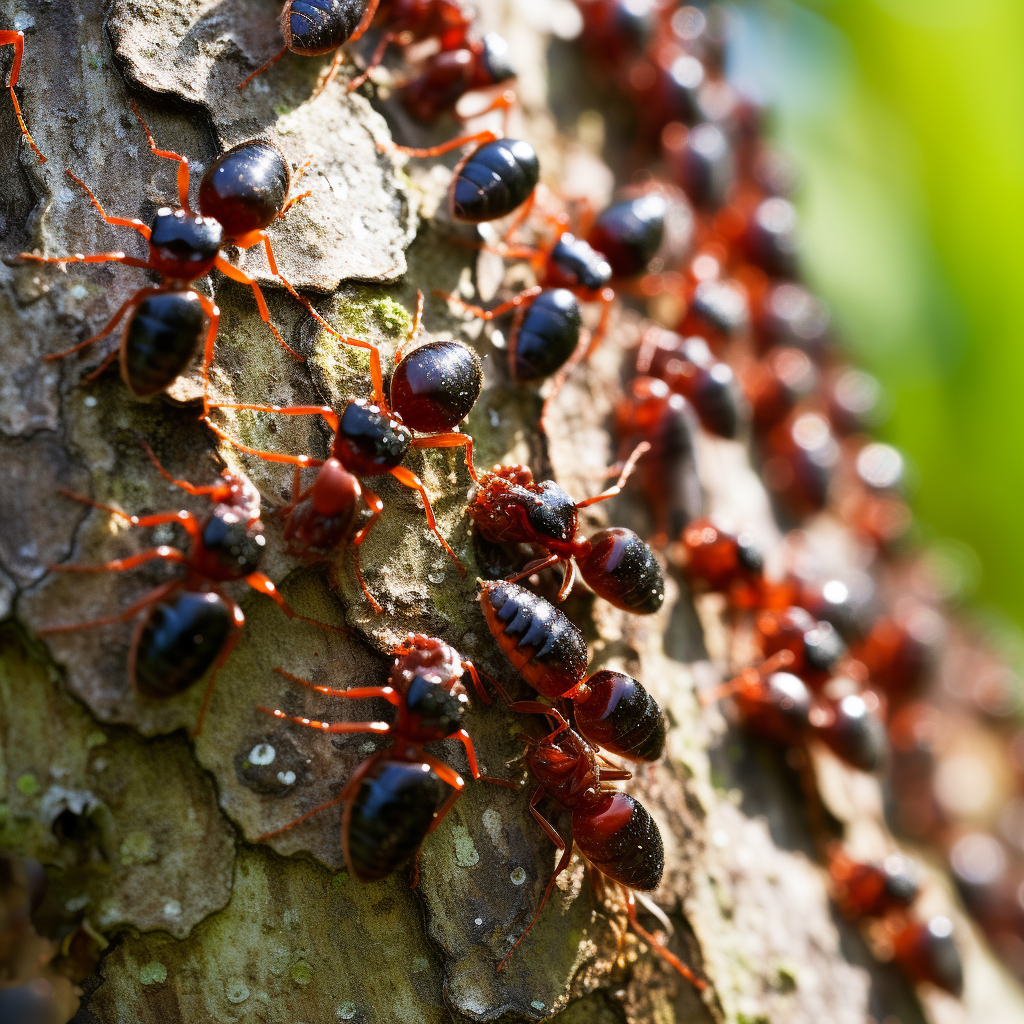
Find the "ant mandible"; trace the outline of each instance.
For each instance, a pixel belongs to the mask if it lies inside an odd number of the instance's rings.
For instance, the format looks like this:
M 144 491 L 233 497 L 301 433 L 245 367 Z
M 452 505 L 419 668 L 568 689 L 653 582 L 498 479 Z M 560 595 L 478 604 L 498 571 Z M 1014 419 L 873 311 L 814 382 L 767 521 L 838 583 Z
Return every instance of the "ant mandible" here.
M 482 476 L 478 490 L 467 508 L 481 535 L 492 543 L 533 544 L 548 549 L 548 554 L 529 563 L 523 570 L 508 579 L 512 583 L 559 562 L 567 566 L 557 600 L 564 601 L 574 584 L 577 566 L 586 583 L 601 597 L 623 610 L 641 614 L 654 614 L 664 602 L 664 584 L 660 567 L 650 548 L 633 531 L 622 528 L 607 528 L 588 539 L 579 537 L 578 510 L 619 495 L 640 457 L 651 448 L 647 442 L 641 442 L 630 455 L 616 483 L 596 496 L 576 502 L 553 480 L 536 483 L 529 467 L 520 465 L 500 466 Z
M 155 155 L 178 162 L 179 209 L 159 208 L 150 227 L 139 220 L 108 216 L 90 189 L 68 169 L 66 173 L 84 189 L 101 217 L 109 224 L 129 227 L 139 232 L 149 243 L 149 260 L 140 260 L 119 252 L 51 258 L 22 253 L 23 258 L 43 263 L 112 262 L 158 271 L 164 279 L 160 287 L 141 288 L 122 305 L 102 331 L 67 350 L 45 356 L 46 361 L 63 358 L 109 335 L 130 310 L 132 315 L 122 343 L 87 379 L 99 376 L 120 351 L 122 374 L 129 389 L 142 398 L 164 391 L 190 362 L 203 328 L 199 306 L 210 319 L 202 365 L 204 411 L 208 408 L 209 368 L 212 362 L 220 310 L 210 300 L 186 287 L 215 267 L 232 279 L 252 288 L 261 317 L 291 356 L 302 358 L 287 345 L 273 324 L 257 281 L 219 255 L 226 245 L 244 249 L 263 244 L 273 276 L 330 332 L 352 346 L 371 349 L 371 343 L 339 336 L 279 272 L 266 228 L 303 196 L 288 197 L 292 176 L 282 152 L 267 139 L 248 140 L 221 154 L 204 173 L 199 190 L 199 215 L 189 207 L 189 159 L 157 147 L 133 100 L 132 107 Z
M 266 70 L 290 51 L 303 56 L 316 56 L 334 52 L 334 58 L 329 70 L 314 92 L 312 99 L 319 95 L 337 75 L 343 58 L 342 46 L 359 39 L 369 27 L 375 16 L 380 0 L 286 0 L 279 19 L 284 45 L 280 51 L 250 75 L 237 88 L 244 89 L 251 80 Z
M 44 163 L 48 160 L 35 144 L 26 126 L 15 91 L 15 87 L 18 81 L 24 52 L 24 35 L 22 31 L 0 31 L 0 46 L 10 45 L 14 47 L 15 55 L 10 75 L 9 90 L 13 105 L 15 114 L 22 133 L 32 150 L 37 154 L 39 164 Z
M 213 665 L 193 735 L 200 734 L 218 673 L 236 644 L 245 620 L 241 607 L 222 591 L 221 584 L 242 580 L 259 593 L 269 596 L 289 618 L 296 618 L 335 632 L 338 628 L 298 614 L 291 609 L 273 582 L 258 569 L 265 545 L 260 518 L 260 495 L 245 477 L 225 472 L 218 483 L 201 487 L 172 477 L 163 467 L 149 446 L 143 442 L 143 447 L 164 479 L 194 496 L 208 496 L 214 507 L 203 520 L 184 510 L 138 517 L 61 488 L 60 494 L 113 515 L 132 526 L 146 528 L 172 522 L 185 528 L 191 541 L 187 552 L 163 544 L 129 557 L 95 565 L 59 564 L 48 567 L 55 572 L 122 572 L 158 558 L 186 566 L 186 575 L 160 585 L 119 614 L 85 622 L 40 628 L 39 635 L 62 633 L 130 620 L 143 611 L 147 612 L 137 623 L 129 650 L 128 673 L 133 685 L 150 695 L 165 697 L 180 693 L 195 683 Z
M 418 852 L 427 835 L 438 827 L 466 785 L 455 770 L 423 750 L 426 744 L 454 738 L 464 745 L 473 778 L 481 778 L 472 741 L 462 723 L 469 700 L 460 677 L 468 671 L 478 693 L 489 702 L 473 665 L 440 639 L 410 633 L 405 641 L 393 650 L 394 658 L 387 686 L 342 690 L 316 685 L 278 668 L 274 670 L 287 679 L 329 696 L 351 699 L 383 697 L 398 710 L 395 722 L 326 722 L 290 716 L 279 710 L 257 709 L 269 715 L 330 734 L 363 733 L 391 736 L 394 744 L 371 755 L 357 767 L 338 796 L 281 827 L 258 837 L 261 842 L 283 833 L 325 809 L 344 801 L 341 848 L 350 874 L 364 883 L 384 878 L 408 860 L 413 860 L 413 887 L 416 883 Z M 439 799 L 438 778 L 453 790 L 442 803 Z
M 251 404 L 213 404 L 211 408 L 241 409 L 292 415 L 321 415 L 334 433 L 330 457 L 325 463 L 307 456 L 293 456 L 251 448 L 234 439 L 206 418 L 207 425 L 220 437 L 244 452 L 266 460 L 296 466 L 292 505 L 287 510 L 294 525 L 292 536 L 312 550 L 344 536 L 357 502 L 361 497 L 373 515 L 352 539 L 356 571 L 362 590 L 376 612 L 383 610 L 365 584 L 359 565 L 358 549 L 384 509 L 381 499 L 355 478 L 389 474 L 405 486 L 419 491 L 429 527 L 464 575 L 464 568 L 438 527 L 426 490 L 419 477 L 402 464 L 410 448 L 463 448 L 471 478 L 478 480 L 472 459 L 472 437 L 452 429 L 471 411 L 482 389 L 483 379 L 480 358 L 465 346 L 453 341 L 436 341 L 416 348 L 397 363 L 390 382 L 390 404 L 385 397 L 378 350 L 370 343 L 374 404 L 358 398 L 348 401 L 340 416 L 328 406 L 266 406 Z M 322 467 L 311 491 L 299 491 L 299 471 L 306 467 Z M 411 334 L 416 333 L 422 309 L 421 294 Z M 426 432 L 426 437 L 413 437 L 411 430 Z M 312 506 L 301 511 L 304 501 L 311 498 Z
M 589 743 L 633 760 L 652 762 L 661 757 L 667 733 L 663 714 L 653 698 L 638 680 L 618 671 L 600 670 L 587 676 L 587 646 L 581 631 L 560 611 L 544 599 L 511 582 L 483 582 L 479 599 L 485 620 L 497 643 L 525 681 L 548 700 L 571 702 L 576 726 Z M 532 701 L 512 702 L 497 680 L 490 680 L 513 710 L 532 713 L 550 713 L 549 706 Z
M 591 748 L 556 709 L 546 707 L 545 712 L 557 721 L 557 728 L 539 741 L 520 734 L 527 746 L 524 763 L 538 784 L 528 801 L 531 814 L 562 854 L 549 880 L 534 917 L 498 966 L 500 971 L 540 917 L 558 877 L 569 867 L 574 842 L 589 865 L 601 876 L 617 884 L 625 892 L 627 913 L 631 925 L 652 949 L 700 991 L 707 985 L 640 924 L 637 917 L 634 891 L 651 892 L 660 884 L 664 868 L 664 848 L 659 828 L 643 804 L 630 795 L 609 788 L 608 783 L 632 778 L 628 771 L 600 764 Z M 537 809 L 537 804 L 546 795 L 571 811 L 571 840 L 567 843 Z

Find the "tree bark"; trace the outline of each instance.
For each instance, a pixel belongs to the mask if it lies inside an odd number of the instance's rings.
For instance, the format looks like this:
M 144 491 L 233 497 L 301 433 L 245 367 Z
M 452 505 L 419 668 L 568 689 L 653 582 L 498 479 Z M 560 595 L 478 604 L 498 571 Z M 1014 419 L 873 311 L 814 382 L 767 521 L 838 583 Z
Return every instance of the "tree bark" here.
M 311 99 L 330 58 L 285 57 L 241 94 L 235 85 L 280 48 L 276 0 L 79 0 L 75 4 L 1 0 L 0 25 L 26 29 L 26 55 L 18 91 L 29 128 L 49 162 L 39 165 L 15 129 L 9 102 L 1 102 L 4 188 L 0 313 L 1 592 L 9 616 L 0 628 L 0 848 L 43 861 L 51 884 L 35 925 L 60 946 L 54 965 L 83 985 L 76 1023 L 219 1021 L 300 1022 L 609 1021 L 862 1022 L 867 1015 L 917 1022 L 924 1011 L 895 969 L 874 962 L 858 932 L 832 913 L 793 773 L 775 752 L 740 743 L 718 711 L 699 709 L 694 685 L 718 679 L 725 656 L 719 610 L 670 577 L 665 607 L 656 617 L 628 617 L 579 589 L 565 607 L 589 640 L 593 665 L 626 669 L 640 678 L 670 717 L 669 757 L 629 783 L 660 823 L 668 854 L 665 881 L 654 897 L 676 925 L 671 947 L 710 982 L 700 996 L 627 932 L 621 899 L 596 892 L 578 856 L 528 939 L 500 974 L 494 969 L 534 913 L 556 854 L 527 811 L 527 794 L 472 783 L 423 849 L 416 889 L 405 871 L 364 886 L 343 871 L 339 806 L 264 843 L 257 838 L 336 796 L 355 766 L 383 743 L 362 736 L 333 738 L 266 718 L 258 704 L 313 718 L 382 718 L 384 706 L 347 707 L 289 684 L 273 667 L 337 688 L 384 683 L 390 649 L 411 631 L 439 636 L 509 687 L 517 683 L 480 616 L 476 581 L 492 569 L 464 514 L 470 482 L 459 455 L 441 451 L 411 455 L 465 576 L 427 530 L 419 498 L 390 478 L 371 481 L 386 510 L 359 553 L 367 585 L 385 609 L 376 616 L 356 580 L 351 551 L 312 567 L 289 555 L 272 511 L 290 500 L 292 469 L 242 456 L 196 421 L 201 384 L 196 366 L 163 399 L 135 402 L 114 373 L 86 382 L 115 340 L 56 363 L 41 358 L 96 333 L 148 276 L 117 264 L 21 265 L 17 253 L 145 252 L 130 229 L 105 225 L 64 169 L 73 169 L 111 215 L 149 219 L 160 205 L 175 205 L 174 164 L 153 155 L 129 104 L 134 99 L 159 145 L 190 157 L 193 180 L 218 152 L 250 136 L 269 134 L 295 166 L 313 157 L 300 188 L 313 191 L 270 230 L 281 272 L 341 331 L 377 342 L 389 356 L 405 338 L 418 288 L 427 296 L 423 338 L 458 337 L 484 357 L 486 388 L 468 423 L 480 465 L 523 461 L 579 498 L 597 491 L 619 453 L 609 425 L 640 323 L 624 312 L 595 359 L 569 382 L 552 413 L 548 442 L 538 433 L 539 394 L 510 383 L 498 339 L 432 294 L 480 288 L 486 300 L 514 280 L 444 215 L 445 172 L 397 159 L 378 146 L 438 140 L 457 131 L 450 121 L 429 134 L 386 103 L 387 120 L 340 79 Z M 265 570 L 300 614 L 352 630 L 341 636 L 284 616 L 269 599 L 239 590 L 247 626 L 219 679 L 202 735 L 190 741 L 203 685 L 163 702 L 140 696 L 127 677 L 131 623 L 35 638 L 37 628 L 116 614 L 173 574 L 155 565 L 128 573 L 56 574 L 50 564 L 109 562 L 150 544 L 141 532 L 57 493 L 63 487 L 134 514 L 208 506 L 169 485 L 148 461 L 146 439 L 174 477 L 210 484 L 223 466 L 245 472 L 262 493 L 268 528 Z M 367 358 L 326 333 L 272 280 L 261 249 L 233 257 L 263 285 L 273 322 L 304 363 L 284 352 L 259 317 L 251 290 L 216 274 L 197 285 L 221 307 L 212 392 L 223 402 L 333 405 L 370 394 Z M 484 23 L 508 31 L 521 64 L 522 133 L 537 143 L 548 174 L 594 159 L 556 135 L 543 90 L 545 39 L 494 0 L 481 4 Z M 710 510 L 757 507 L 765 540 L 776 537 L 766 498 L 742 444 L 702 438 L 699 471 Z M 221 411 L 214 422 L 250 446 L 325 458 L 329 440 L 318 419 Z M 833 813 L 887 846 L 877 783 L 822 757 L 814 765 Z M 521 718 L 476 702 L 467 721 L 486 773 L 520 779 Z M 583 526 L 649 524 L 643 504 L 632 495 L 586 511 Z M 931 994 L 925 1003 L 945 1021 L 980 1019 L 980 1011 Z M 989 964 L 962 921 L 970 978 Z M 464 752 L 449 742 L 438 754 L 467 776 Z M 1004 987 L 1006 1011 L 986 1018 L 1009 1021 L 1021 1003 Z M 152 543 L 181 543 L 173 527 L 160 527 Z

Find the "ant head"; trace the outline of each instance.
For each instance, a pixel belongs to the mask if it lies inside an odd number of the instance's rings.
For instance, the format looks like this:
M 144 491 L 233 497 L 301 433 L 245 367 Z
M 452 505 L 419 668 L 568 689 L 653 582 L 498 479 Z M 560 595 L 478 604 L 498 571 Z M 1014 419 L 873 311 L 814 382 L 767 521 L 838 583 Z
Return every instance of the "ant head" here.
M 312 492 L 312 500 L 315 511 L 322 516 L 338 516 L 348 511 L 354 512 L 362 492 L 358 479 L 346 470 L 338 458 L 330 458 L 322 466 L 313 485 Z
M 359 476 L 371 476 L 387 472 L 401 463 L 410 447 L 411 432 L 397 420 L 366 400 L 357 399 L 349 402 L 341 415 L 332 453 L 348 471 Z
M 390 676 L 391 685 L 400 692 L 407 692 L 417 674 L 425 672 L 432 678 L 441 683 L 450 691 L 464 692 L 460 682 L 463 672 L 461 656 L 447 643 L 437 638 L 410 633 L 404 642 L 394 649 L 395 657 Z
M 218 505 L 205 524 L 201 537 L 200 548 L 195 557 L 198 569 L 212 580 L 223 581 L 240 579 L 256 571 L 264 553 L 266 540 L 262 533 L 263 525 L 259 520 L 253 520 L 243 511 L 240 515 L 238 509 L 227 505 Z
M 525 761 L 530 773 L 549 790 L 550 794 L 567 806 L 572 806 L 598 789 L 599 778 L 596 760 L 592 750 L 579 734 L 568 728 L 561 728 L 558 732 L 531 742 L 526 752 Z
M 421 346 L 405 356 L 395 369 L 390 383 L 390 403 L 397 417 L 411 429 L 426 433 L 439 433 L 451 430 L 468 415 L 479 397 L 483 384 L 483 371 L 479 356 L 466 346 L 454 341 L 436 341 Z
M 157 211 L 151 224 L 150 261 L 155 269 L 165 277 L 189 282 L 211 271 L 224 240 L 222 225 L 213 218 L 192 214 L 180 209 L 174 210 L 164 206 Z
M 461 687 L 449 689 L 445 685 L 447 681 L 436 670 L 422 669 L 414 674 L 407 687 L 405 706 L 409 716 L 415 720 L 415 729 L 422 736 L 428 735 L 438 738 L 448 736 L 460 728 L 468 705 L 468 697 Z
M 267 139 L 254 139 L 242 143 L 221 154 L 210 165 L 202 177 L 199 190 L 199 208 L 204 216 L 216 219 L 222 226 L 225 241 L 238 241 L 269 226 L 283 208 L 288 194 L 291 176 L 287 161 L 278 147 Z

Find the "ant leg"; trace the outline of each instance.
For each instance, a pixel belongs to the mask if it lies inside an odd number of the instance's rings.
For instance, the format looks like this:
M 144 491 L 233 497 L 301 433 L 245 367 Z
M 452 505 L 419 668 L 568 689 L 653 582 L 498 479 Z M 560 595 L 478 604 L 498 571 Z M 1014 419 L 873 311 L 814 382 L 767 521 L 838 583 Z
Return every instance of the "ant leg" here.
M 120 347 L 114 347 L 107 355 L 96 369 L 84 376 L 84 381 L 91 382 L 99 378 L 119 356 L 120 352 Z
M 343 722 L 333 723 L 301 717 L 290 716 L 278 709 L 271 710 L 259 705 L 256 709 L 272 717 L 288 721 L 329 734 L 370 733 L 384 735 L 390 732 L 392 728 L 389 723 L 376 721 L 370 722 Z
M 335 626 L 302 615 L 294 611 L 287 603 L 273 582 L 264 574 L 260 572 L 254 572 L 245 577 L 245 581 L 252 589 L 271 598 L 288 618 L 295 618 L 329 631 L 337 633 L 345 633 L 350 631 L 346 628 Z
M 796 659 L 791 650 L 783 649 L 768 659 L 756 668 L 746 668 L 735 678 L 709 690 L 702 691 L 697 695 L 700 704 L 705 707 L 735 693 L 745 690 L 753 695 L 760 691 L 763 684 L 764 677 L 792 665 Z
M 376 762 L 376 757 L 370 756 L 355 771 L 346 784 L 339 796 L 315 808 L 296 819 L 277 829 L 259 836 L 256 840 L 261 842 L 285 832 L 318 813 L 328 808 L 344 802 L 349 799 L 363 777 Z M 342 838 L 346 862 L 349 863 L 347 837 L 347 829 L 344 829 Z
M 536 187 L 520 207 L 510 222 L 505 232 L 505 241 L 510 242 L 512 238 L 516 233 L 524 224 L 528 218 L 536 202 L 537 191 Z
M 239 605 L 232 600 L 225 598 L 230 607 L 232 615 L 231 631 L 226 639 L 216 660 L 205 689 L 197 721 L 191 733 L 193 740 L 201 733 L 218 674 L 221 669 L 226 663 L 238 640 L 245 622 L 245 617 Z
M 450 555 L 455 562 L 460 572 L 464 576 L 466 571 L 454 551 L 439 530 L 429 499 L 422 481 L 406 467 L 398 466 L 393 468 L 388 472 L 405 486 L 418 491 L 424 503 L 424 509 L 429 529 L 437 536 L 444 548 Z
M 19 253 L 21 259 L 39 263 L 52 264 L 81 263 L 89 264 L 107 262 L 118 262 L 124 265 L 149 270 L 156 269 L 146 261 L 136 258 L 128 257 L 122 250 L 102 253 L 85 255 L 80 253 L 68 256 L 56 257 L 44 257 L 29 253 Z
M 89 573 L 111 571 L 116 572 L 125 571 L 150 561 L 158 559 L 184 564 L 188 564 L 188 560 L 184 554 L 178 550 L 165 545 L 146 550 L 126 559 L 119 559 L 93 565 L 87 564 L 56 564 L 48 567 L 50 571 L 59 572 Z
M 465 729 L 463 728 L 449 735 L 446 739 L 455 739 L 462 743 L 465 748 L 471 773 L 474 779 L 479 779 L 481 776 L 478 765 L 474 747 L 471 738 Z
M 379 349 L 373 344 L 364 340 L 342 335 L 329 324 L 315 309 L 309 301 L 297 291 L 278 269 L 269 238 L 264 234 L 263 239 L 269 267 L 271 271 L 284 287 L 307 311 L 322 327 L 345 344 L 368 351 L 370 355 L 370 372 L 375 402 L 383 409 L 386 405 L 383 388 L 383 377 L 380 360 Z
M 151 229 L 138 218 L 130 218 L 112 217 L 106 214 L 101 204 L 88 186 L 69 169 L 64 172 L 85 191 L 94 207 L 104 221 L 113 226 L 125 226 L 137 231 L 148 241 L 151 236 Z
M 484 687 L 480 675 L 472 661 L 465 659 L 461 663 L 461 667 L 470 674 L 476 693 L 483 702 L 488 705 L 492 704 L 492 699 Z
M 383 511 L 383 504 L 379 496 L 364 486 L 362 492 L 363 498 L 371 512 L 371 517 L 369 522 L 357 532 L 352 542 L 354 566 L 357 578 L 362 590 L 376 613 L 381 614 L 383 609 L 370 592 L 363 577 L 361 569 L 358 549 Z
M 266 70 L 275 63 L 288 52 L 288 48 L 286 46 L 264 64 L 246 78 L 237 88 L 240 90 L 244 89 L 252 79 Z
M 216 337 L 218 333 L 220 312 L 218 306 L 205 296 L 196 292 L 188 292 L 196 297 L 207 316 L 209 321 L 209 325 L 205 342 L 201 372 L 203 383 L 203 403 L 204 415 L 209 413 L 209 371 L 213 361 Z
M 615 296 L 614 291 L 610 288 L 603 288 L 600 294 L 600 301 L 602 305 L 602 310 L 599 322 L 590 340 L 585 353 L 585 357 L 588 361 L 601 343 L 608 329 L 611 311 Z
M 622 490 L 629 477 L 632 473 L 639 458 L 651 449 L 650 442 L 643 441 L 638 444 L 629 457 L 618 479 L 614 485 L 597 495 L 576 503 L 577 509 L 581 509 L 618 495 Z
M 552 738 L 560 733 L 569 728 L 568 722 L 557 708 L 537 701 L 517 701 L 509 705 L 510 710 L 527 714 L 545 714 L 555 719 L 559 727 L 549 735 L 548 739 Z
M 539 785 L 531 797 L 529 806 L 530 812 L 562 854 L 546 887 L 543 897 L 531 922 L 498 966 L 497 971 L 501 971 L 510 957 L 536 923 L 550 897 L 557 878 L 568 866 L 571 859 L 572 843 L 566 844 L 554 828 L 536 809 L 536 805 L 544 795 L 544 787 Z
M 58 626 L 42 627 L 35 632 L 40 636 L 81 630 L 99 626 L 128 621 L 139 612 L 150 605 L 157 603 L 182 584 L 180 580 L 172 580 L 159 586 L 147 594 L 137 602 L 118 614 L 80 623 Z
M 421 289 L 417 289 L 417 304 L 412 325 L 406 337 L 405 342 L 399 345 L 394 355 L 394 362 L 396 365 L 401 362 L 404 345 L 411 344 L 418 334 L 422 325 L 422 317 L 424 306 L 424 296 Z
M 374 19 L 379 5 L 380 0 L 369 0 L 366 9 L 362 18 L 355 30 L 349 38 L 348 42 L 355 42 L 368 30 Z
M 556 599 L 559 603 L 565 601 L 572 589 L 577 579 L 577 567 L 575 559 L 571 557 L 565 561 L 566 569 L 562 583 L 557 595 Z
M 275 667 L 274 671 L 288 680 L 329 696 L 358 699 L 374 697 L 382 697 L 395 706 L 400 706 L 402 700 L 391 686 L 380 687 L 360 687 L 343 690 L 315 685 L 308 681 L 291 673 L 280 667 Z
M 561 556 L 557 554 L 553 554 L 533 560 L 520 572 L 512 576 L 506 578 L 504 582 L 514 583 L 561 561 Z
M 387 47 L 399 37 L 396 33 L 387 32 L 382 37 L 369 61 L 361 74 L 349 82 L 347 91 L 353 91 L 364 83 L 375 68 L 381 64 Z
M 275 220 L 284 217 L 292 205 L 312 194 L 312 189 L 286 200 L 280 212 L 275 216 Z M 295 187 L 313 161 L 314 156 L 310 155 L 296 170 L 291 179 L 291 186 Z M 265 237 L 265 232 L 260 233 Z
M 471 313 L 475 317 L 486 320 L 492 320 L 512 310 L 517 309 L 540 294 L 543 289 L 539 286 L 534 286 L 524 290 L 508 301 L 490 310 L 466 303 L 458 297 L 436 289 L 434 294 L 446 299 L 451 303 L 458 306 L 464 311 Z
M 326 74 L 318 84 L 310 97 L 311 101 L 316 99 L 336 77 L 345 57 L 345 51 L 339 46 L 335 51 L 331 66 Z
M 148 126 L 140 114 L 134 98 L 130 103 L 133 112 L 145 131 L 152 153 L 157 156 L 178 162 L 177 182 L 179 197 L 179 202 L 182 209 L 189 213 L 193 212 L 189 205 L 189 163 L 188 158 L 171 151 L 159 149 L 156 144 Z
M 199 528 L 194 516 L 185 510 L 175 512 L 161 513 L 143 517 L 131 516 L 116 508 L 95 501 L 87 497 L 79 495 L 67 489 L 59 488 L 58 493 L 73 500 L 109 513 L 117 517 L 133 526 L 146 528 L 171 522 L 179 523 L 194 537 L 198 536 Z
M 470 475 L 475 483 L 479 483 L 479 479 L 473 463 L 473 438 L 469 435 L 455 431 L 436 434 L 425 437 L 413 438 L 410 447 L 419 448 L 446 448 L 463 447 L 465 451 L 465 462 Z
M 9 90 L 17 120 L 19 124 L 21 131 L 32 150 L 36 153 L 39 163 L 45 163 L 47 159 L 35 144 L 26 126 L 15 91 L 15 87 L 18 81 L 23 57 L 24 43 L 23 31 L 1 31 L 0 36 L 0 46 L 7 45 L 14 45 L 15 54 L 10 77 Z
M 551 386 L 543 402 L 539 421 L 542 432 L 546 433 L 546 421 L 551 407 L 574 369 L 584 358 L 588 349 L 588 345 L 585 332 L 584 332 L 576 348 L 552 380 Z
M 471 135 L 458 137 L 436 146 L 427 148 L 415 148 L 396 146 L 392 147 L 393 151 L 414 158 L 428 158 L 442 155 L 460 147 L 471 144 L 483 145 L 501 139 L 501 135 L 493 131 L 484 131 Z M 383 145 L 377 144 L 383 149 Z
M 211 495 L 222 486 L 222 484 L 201 486 L 195 485 L 187 481 L 174 478 L 163 466 L 147 441 L 142 439 L 139 444 L 147 454 L 157 470 L 168 482 L 194 496 L 206 496 Z
M 243 403 L 213 403 L 210 408 L 225 408 L 263 412 L 271 412 L 284 415 L 309 415 L 318 414 L 322 416 L 333 431 L 337 433 L 339 422 L 337 415 L 330 406 L 271 406 Z M 321 465 L 318 461 L 312 460 L 301 465 Z
M 637 918 L 634 893 L 624 886 L 627 896 L 627 915 L 632 926 L 639 936 L 645 940 L 652 948 L 658 954 L 684 977 L 699 991 L 705 991 L 706 983 L 696 977 L 688 967 L 664 946 L 650 933 L 640 925 Z
M 80 350 L 109 335 L 128 311 L 141 301 L 142 296 L 158 293 L 163 290 L 155 287 L 146 287 L 137 291 L 124 303 L 120 306 L 111 319 L 101 331 L 69 349 L 56 353 L 47 354 L 43 357 L 44 361 L 53 361 L 63 358 Z
M 313 459 L 308 456 L 294 456 L 257 449 L 243 444 L 230 436 L 210 421 L 208 416 L 202 416 L 203 420 L 211 431 L 224 441 L 241 451 L 260 458 L 266 461 L 290 464 L 300 468 L 319 466 L 323 464 L 322 460 Z
M 272 322 L 261 290 L 256 280 L 243 271 L 227 262 L 223 257 L 217 256 L 215 266 L 228 277 L 240 283 L 248 285 L 253 291 L 261 318 L 270 328 L 276 339 L 285 350 L 299 361 L 305 361 L 303 357 L 293 350 L 284 340 Z

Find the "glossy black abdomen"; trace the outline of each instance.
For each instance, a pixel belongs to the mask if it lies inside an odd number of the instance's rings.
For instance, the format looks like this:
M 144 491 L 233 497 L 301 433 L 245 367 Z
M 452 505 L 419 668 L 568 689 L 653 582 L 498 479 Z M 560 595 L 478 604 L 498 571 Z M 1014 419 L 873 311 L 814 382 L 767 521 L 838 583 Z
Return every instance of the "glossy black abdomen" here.
M 599 215 L 588 237 L 589 243 L 608 260 L 616 277 L 631 277 L 643 272 L 662 244 L 667 206 L 663 197 L 655 193 L 614 203 Z
M 361 782 L 358 792 L 346 808 L 344 823 L 347 839 L 349 869 L 362 882 L 376 881 L 389 875 L 411 857 L 426 836 L 443 795 L 444 785 L 435 773 L 427 770 L 418 762 L 381 760 Z
M 533 147 L 521 140 L 501 139 L 483 145 L 469 157 L 453 184 L 452 209 L 455 218 L 464 222 L 479 223 L 498 219 L 512 212 L 530 196 L 539 179 L 539 163 Z
M 639 681 L 623 673 L 609 670 L 599 670 L 586 679 L 587 696 L 575 701 L 575 720 L 578 729 L 588 740 L 612 752 L 634 760 L 656 761 L 664 750 L 666 735 L 664 716 L 655 701 Z
M 170 696 L 181 692 L 200 679 L 215 661 L 231 631 L 233 619 L 229 606 L 217 593 L 182 590 L 154 606 L 142 622 L 130 672 L 140 690 L 154 696 Z
M 286 201 L 290 183 L 290 169 L 281 151 L 270 140 L 254 139 L 242 143 L 224 152 L 213 161 L 202 177 L 199 192 L 199 207 L 204 216 L 215 218 L 222 226 L 225 239 L 238 239 L 267 227 L 282 209 Z
M 164 391 L 186 368 L 192 359 L 202 338 L 205 324 L 204 314 L 197 295 L 191 292 L 169 292 L 149 296 L 138 305 L 128 325 L 121 355 L 122 375 L 130 391 L 139 398 L 146 398 Z
M 664 868 L 664 848 L 659 828 L 644 806 L 626 793 L 607 793 L 595 804 L 587 804 L 573 810 L 572 825 L 574 839 L 584 856 L 606 875 L 632 889 L 652 892 L 660 883 Z
M 582 313 L 576 296 L 568 289 L 544 289 L 534 300 L 525 312 L 510 353 L 511 374 L 517 383 L 528 383 L 546 378 L 561 368 L 572 355 L 578 345 L 582 323 Z
M 613 274 L 612 267 L 602 253 L 594 249 L 587 241 L 577 238 L 569 233 L 563 233 L 551 252 L 549 260 L 550 264 L 547 275 L 551 283 L 573 287 L 579 286 L 591 291 L 598 291 L 603 288 L 611 281 Z
M 429 433 L 449 431 L 468 415 L 479 397 L 483 384 L 483 374 L 481 362 L 477 354 L 464 345 L 453 341 L 435 341 L 415 349 L 402 359 L 393 373 L 390 385 L 391 405 L 406 426 L 418 431 Z
M 281 13 L 281 25 L 286 47 L 294 52 L 306 55 L 315 55 L 333 51 L 348 41 L 358 26 L 366 10 L 368 0 L 288 0 Z
M 617 607 L 638 614 L 652 614 L 658 611 L 664 602 L 665 592 L 663 574 L 651 548 L 634 532 L 625 528 L 608 528 L 590 538 L 591 549 L 586 555 L 577 557 L 577 563 L 585 581 L 598 595 Z

